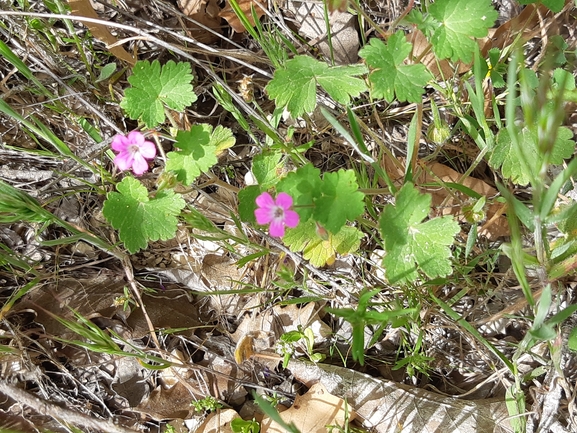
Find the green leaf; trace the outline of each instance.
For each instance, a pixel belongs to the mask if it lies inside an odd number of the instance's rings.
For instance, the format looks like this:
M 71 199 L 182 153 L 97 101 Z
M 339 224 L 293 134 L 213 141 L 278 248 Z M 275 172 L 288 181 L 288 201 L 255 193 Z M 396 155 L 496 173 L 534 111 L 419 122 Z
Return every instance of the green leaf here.
M 235 433 L 260 433 L 260 428 L 259 423 L 253 420 L 251 421 L 246 421 L 240 418 L 235 418 L 230 422 L 230 426 L 231 430 Z
M 369 77 L 372 98 L 382 98 L 391 103 L 396 97 L 400 102 L 405 101 L 419 103 L 424 92 L 424 87 L 432 77 L 423 64 L 409 65 L 403 64 L 412 49 L 412 44 L 407 41 L 403 32 L 399 31 L 390 37 L 386 45 L 379 39 L 375 38 L 371 39 L 370 43 L 359 51 L 359 56 L 365 59 L 371 70 Z
M 135 64 L 132 75 L 128 78 L 131 88 L 126 89 L 124 97 L 120 105 L 127 113 L 130 118 L 136 120 L 141 119 L 148 128 L 154 128 L 165 120 L 164 106 L 176 111 L 182 111 L 197 99 L 191 84 L 193 78 L 190 65 L 186 63 L 176 63 L 171 60 L 161 67 L 160 62 L 156 60 L 151 64 L 147 61 L 140 61 Z
M 577 327 L 574 327 L 571 331 L 569 335 L 567 344 L 569 349 L 574 352 L 577 352 Z
M 415 281 L 418 275 L 417 270 L 421 271 L 431 278 L 452 274 L 452 269 L 450 261 L 451 253 L 449 246 L 453 243 L 454 237 L 460 230 L 459 225 L 450 217 L 437 218 L 422 222 L 430 210 L 431 198 L 429 194 L 420 194 L 411 183 L 406 183 L 397 195 L 395 205 L 389 204 L 385 206 L 380 221 L 381 232 L 385 243 L 386 256 L 383 260 L 383 265 L 388 279 L 391 283 Z
M 466 63 L 470 63 L 476 48 L 474 38 L 482 38 L 487 36 L 489 28 L 493 26 L 498 16 L 498 12 L 492 7 L 491 0 L 437 0 L 429 8 L 430 15 L 440 23 L 433 33 L 430 41 L 437 56 L 441 59 L 449 58 L 453 61 L 461 60 Z
M 109 63 L 104 66 L 100 71 L 99 77 L 97 78 L 96 83 L 101 82 L 106 80 L 112 76 L 116 70 L 116 64 L 114 63 Z
M 431 36 L 439 25 L 439 23 L 429 14 L 423 14 L 423 12 L 416 8 L 413 8 L 404 20 L 417 26 L 420 31 L 425 34 L 429 40 Z
M 564 52 L 568 51 L 569 46 L 561 35 L 553 35 L 549 38 L 550 48 L 548 46 L 548 51 L 551 50 L 552 59 L 554 66 L 562 66 L 567 63 L 567 59 Z
M 305 259 L 309 260 L 312 265 L 318 267 L 334 263 L 337 254 L 345 255 L 356 251 L 360 245 L 360 240 L 364 234 L 354 227 L 347 226 L 343 227 L 338 233 L 334 234 L 328 233 L 328 237 L 325 241 L 318 235 L 315 221 L 309 219 L 307 222 L 301 222 L 295 229 L 288 229 L 283 239 L 284 243 L 294 252 L 302 252 Z
M 234 146 L 236 140 L 233 134 L 231 129 L 218 125 L 214 130 L 211 135 L 210 140 L 210 144 L 214 146 L 217 154 L 218 155 L 225 150 Z
M 204 214 L 193 207 L 189 205 L 189 212 L 181 215 L 182 219 L 188 223 L 192 228 L 200 230 L 211 233 L 220 233 L 220 229 L 208 218 Z
M 577 236 L 577 204 L 573 203 L 560 210 L 559 215 L 559 220 L 558 224 L 559 229 L 562 233 L 566 234 L 569 239 L 575 239 Z
M 197 177 L 203 172 L 208 171 L 217 161 L 217 147 L 215 144 L 222 143 L 223 131 L 219 129 L 217 136 L 213 130 L 211 125 L 205 124 L 193 125 L 190 131 L 178 131 L 175 146 L 181 150 L 167 153 L 166 171 L 175 171 L 178 180 L 187 186 L 192 184 Z
M 239 206 L 239 215 L 242 220 L 251 223 L 256 224 L 256 219 L 254 213 L 257 206 L 255 201 L 258 195 L 260 195 L 262 191 L 259 185 L 251 185 L 240 190 L 238 194 Z
M 147 247 L 148 241 L 165 240 L 171 239 L 175 235 L 178 221 L 176 217 L 185 206 L 185 201 L 169 189 L 158 192 L 154 198 L 149 198 L 147 190 L 140 182 L 132 177 L 126 177 L 116 186 L 117 192 L 109 192 L 103 207 L 103 214 L 113 227 L 119 231 L 119 236 L 131 254 Z
M 561 68 L 554 69 L 553 77 L 554 87 L 559 89 L 564 86 L 563 91 L 569 91 L 576 89 L 575 78 L 572 73 Z
M 294 203 L 294 210 L 298 212 L 302 223 L 309 219 L 312 215 L 314 210 L 314 200 L 320 196 L 320 187 L 321 183 L 320 174 L 320 170 L 311 164 L 299 168 L 294 172 L 290 173 L 277 184 L 277 191 L 286 193 L 293 197 Z
M 281 173 L 281 163 L 280 165 L 281 154 L 274 152 L 266 152 L 256 155 L 253 159 L 252 171 L 261 189 L 266 190 L 274 186 L 279 180 L 279 176 Z
M 320 191 L 322 195 L 315 200 L 315 206 L 313 216 L 333 234 L 337 233 L 345 224 L 347 220 L 353 221 L 364 212 L 364 194 L 358 191 L 358 186 L 355 174 L 352 170 L 344 170 L 342 169 L 337 172 L 325 173 L 320 186 Z
M 326 63 L 307 56 L 297 56 L 286 62 L 285 68 L 276 70 L 273 78 L 265 88 L 270 98 L 274 99 L 277 107 L 285 107 L 295 119 L 305 113 L 311 113 L 316 106 L 316 88 L 318 84 L 336 101 L 342 104 L 349 104 L 351 97 L 357 96 L 366 89 L 365 81 L 355 77 L 366 73 L 366 67 L 362 65 L 354 65 L 329 67 Z
M 501 50 L 497 47 L 490 49 L 488 53 L 491 67 L 490 70 L 490 77 L 494 87 L 497 88 L 503 88 L 506 83 L 503 77 L 507 70 L 507 66 L 499 61 L 501 54 Z
M 331 308 L 324 308 L 329 313 L 343 318 L 350 323 L 353 329 L 353 333 L 352 352 L 354 361 L 359 361 L 360 365 L 364 365 L 365 333 L 365 328 L 367 324 L 366 316 L 370 301 L 372 297 L 379 293 L 379 289 L 372 291 L 367 291 L 361 294 L 359 298 L 358 304 L 356 309 L 348 308 L 337 309 Z
M 502 175 L 515 183 L 522 185 L 527 185 L 532 177 L 537 174 L 538 166 L 542 158 L 539 154 L 537 144 L 537 133 L 525 126 L 519 134 L 519 145 L 520 149 L 514 146 L 507 129 L 503 129 L 499 131 L 494 149 L 489 159 L 489 163 L 493 168 L 497 169 L 501 168 Z M 549 158 L 551 164 L 561 164 L 564 159 L 571 157 L 576 143 L 571 139 L 573 135 L 570 129 L 564 127 L 560 127 Z M 522 157 L 527 162 L 532 173 L 528 173 L 524 168 L 524 164 L 519 163 Z M 523 152 L 522 156 L 518 152 Z
M 355 175 L 352 170 L 341 170 L 331 173 L 325 173 L 323 179 L 320 178 L 320 170 L 308 164 L 290 173 L 277 184 L 277 191 L 285 192 L 293 197 L 295 208 L 301 219 L 301 224 L 308 220 L 311 216 L 333 234 L 338 233 L 348 220 L 353 221 L 364 212 L 364 195 L 359 191 Z

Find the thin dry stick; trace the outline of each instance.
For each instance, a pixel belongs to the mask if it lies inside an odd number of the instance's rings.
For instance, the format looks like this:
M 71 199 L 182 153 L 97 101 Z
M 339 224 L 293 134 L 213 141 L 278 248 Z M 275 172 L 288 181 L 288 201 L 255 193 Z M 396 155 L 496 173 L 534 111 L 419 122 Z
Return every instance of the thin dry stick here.
M 30 394 L 23 390 L 14 386 L 10 385 L 3 381 L 0 381 L 0 392 L 22 404 L 31 408 L 39 414 L 49 416 L 61 422 L 73 425 L 79 425 L 88 428 L 111 433 L 133 433 L 136 431 L 119 426 L 108 420 L 103 420 L 91 417 L 62 407 L 48 402 Z

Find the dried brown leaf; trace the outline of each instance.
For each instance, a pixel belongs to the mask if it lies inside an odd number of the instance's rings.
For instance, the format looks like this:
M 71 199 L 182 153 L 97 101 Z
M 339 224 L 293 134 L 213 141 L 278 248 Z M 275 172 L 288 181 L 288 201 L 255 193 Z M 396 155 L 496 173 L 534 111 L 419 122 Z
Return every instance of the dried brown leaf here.
M 52 317 L 49 313 L 68 320 L 75 321 L 74 311 L 86 318 L 91 319 L 99 318 L 110 319 L 116 316 L 131 327 L 131 333 L 125 337 L 138 339 L 150 333 L 141 308 L 124 311 L 122 306 L 115 306 L 114 302 L 117 297 L 124 295 L 124 288 L 126 284 L 123 280 L 103 276 L 88 280 L 62 279 L 57 284 L 45 286 L 26 295 L 13 311 L 17 312 L 26 309 L 37 311 L 36 322 L 42 324 L 47 334 L 59 336 L 64 339 L 76 340 L 78 336 Z M 149 316 L 155 328 L 192 328 L 199 325 L 199 314 L 186 296 L 190 295 L 183 290 L 167 288 L 160 294 L 144 293 L 142 296 Z M 124 327 L 119 319 L 108 323 Z
M 301 432 L 314 433 L 327 433 L 327 425 L 335 425 L 344 426 L 345 420 L 345 401 L 330 394 L 327 390 L 320 382 L 311 387 L 307 393 L 301 396 L 297 396 L 292 407 L 280 414 L 281 418 L 287 423 L 294 423 Z M 285 433 L 285 429 L 277 423 L 266 416 L 261 423 L 261 433 Z M 352 421 L 355 417 L 354 413 L 349 412 L 348 419 Z
M 69 0 L 72 15 L 98 19 L 100 18 L 95 11 L 90 2 L 90 0 Z M 105 25 L 97 23 L 90 23 L 86 22 L 85 24 L 89 29 L 93 36 L 109 46 L 113 45 L 118 42 L 117 38 L 113 36 Z M 113 46 L 108 48 L 111 53 L 119 59 L 124 61 L 132 65 L 136 62 L 133 56 L 120 46 Z
M 238 343 L 243 338 L 247 335 L 251 335 L 254 340 L 256 336 L 261 333 L 273 335 L 277 340 L 284 333 L 291 331 L 297 330 L 299 326 L 305 327 L 311 327 L 315 333 L 315 339 L 321 340 L 331 333 L 330 327 L 320 320 L 318 314 L 319 306 L 312 301 L 302 308 L 296 305 L 292 305 L 284 306 L 276 305 L 271 309 L 266 310 L 256 316 L 246 315 L 232 336 L 233 340 Z
M 414 179 L 416 185 L 448 183 L 459 183 L 489 199 L 497 195 L 497 190 L 482 180 L 469 176 L 462 179 L 462 174 L 442 164 L 435 162 L 428 162 L 421 166 L 421 170 L 417 169 Z M 431 193 L 433 207 L 438 208 L 443 215 L 453 215 L 458 218 L 463 218 L 463 206 L 468 203 L 469 198 L 462 193 L 439 186 L 435 188 L 421 188 L 422 192 Z M 503 213 L 505 209 L 500 204 L 489 204 L 486 208 L 487 222 L 479 229 L 479 234 L 492 240 L 509 235 L 509 229 L 507 220 Z M 404 159 L 400 158 L 394 161 L 385 156 L 383 161 L 386 171 L 397 184 L 404 176 Z
M 230 425 L 231 421 L 235 419 L 240 417 L 237 412 L 232 409 L 227 409 L 214 412 L 208 415 L 206 419 L 200 427 L 195 431 L 198 433 L 234 433 Z
M 264 9 L 266 9 L 266 3 L 256 0 L 238 0 L 239 7 L 247 18 L 251 25 L 255 25 L 251 10 L 254 7 L 256 14 L 259 19 L 265 14 Z M 245 28 L 232 8 L 229 1 L 227 0 L 225 8 L 220 12 L 219 16 L 225 19 L 235 32 L 242 33 L 247 30 Z
M 437 79 L 441 80 L 448 79 L 454 75 L 454 67 L 447 59 L 438 61 L 429 42 L 421 31 L 418 29 L 407 35 L 407 39 L 413 46 L 412 56 L 415 61 L 419 60 L 420 63 L 424 64 L 427 68 L 435 77 Z M 457 62 L 457 73 L 460 74 L 467 72 L 472 66 L 461 62 Z
M 296 379 L 308 386 L 318 383 L 322 384 L 327 391 L 339 398 L 344 398 L 359 418 L 363 419 L 363 426 L 377 433 L 412 432 L 508 433 L 514 432 L 509 422 L 507 408 L 503 399 L 490 399 L 471 401 L 448 397 L 421 389 L 376 378 L 357 371 L 337 366 L 319 364 L 315 365 L 298 361 L 291 361 L 288 367 Z
M 156 420 L 172 419 L 179 418 L 185 419 L 189 416 L 192 409 L 190 404 L 193 399 L 188 389 L 180 381 L 176 385 L 169 389 L 165 389 L 159 386 L 151 393 L 149 398 L 138 406 L 133 411 L 142 413 Z
M 219 14 L 220 10 L 217 0 L 177 0 L 178 5 L 184 14 L 188 16 L 192 20 L 210 29 L 220 33 L 221 22 Z M 200 42 L 208 44 L 217 41 L 219 37 L 193 22 L 187 21 L 190 36 Z

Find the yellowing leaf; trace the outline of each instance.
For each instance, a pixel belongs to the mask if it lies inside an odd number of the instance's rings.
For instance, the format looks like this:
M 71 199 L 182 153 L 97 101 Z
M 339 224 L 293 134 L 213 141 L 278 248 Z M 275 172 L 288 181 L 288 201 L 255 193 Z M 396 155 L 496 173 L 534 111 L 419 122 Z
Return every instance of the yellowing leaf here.
M 314 220 L 310 219 L 307 222 L 301 222 L 295 229 L 288 229 L 283 239 L 286 245 L 293 251 L 302 251 L 304 258 L 310 261 L 311 264 L 317 267 L 321 267 L 325 265 L 334 263 L 337 254 L 345 255 L 356 251 L 360 245 L 360 240 L 364 234 L 354 227 L 346 226 L 342 227 L 338 233 L 334 234 L 326 232 L 328 236 L 326 240 L 320 237 L 317 231 L 317 226 Z

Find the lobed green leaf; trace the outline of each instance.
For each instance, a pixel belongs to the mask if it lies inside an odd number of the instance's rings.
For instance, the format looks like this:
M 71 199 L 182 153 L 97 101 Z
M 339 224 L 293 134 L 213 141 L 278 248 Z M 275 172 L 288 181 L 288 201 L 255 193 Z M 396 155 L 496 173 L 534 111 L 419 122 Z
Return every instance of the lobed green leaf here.
M 385 243 L 386 254 L 383 260 L 383 265 L 386 270 L 386 275 L 390 283 L 403 282 L 413 282 L 418 276 L 418 269 L 431 278 L 452 274 L 452 267 L 450 261 L 451 252 L 449 248 L 460 229 L 458 224 L 450 217 L 435 218 L 423 223 L 423 219 L 427 216 L 430 210 L 431 196 L 427 194 L 420 194 L 411 183 L 406 183 L 399 191 L 396 197 L 395 205 L 390 204 L 386 205 L 381 216 L 380 223 L 381 232 Z
M 355 77 L 366 73 L 365 65 L 356 65 L 329 67 L 326 63 L 307 56 L 297 56 L 286 62 L 285 68 L 276 70 L 273 78 L 266 87 L 267 94 L 275 101 L 277 107 L 285 107 L 294 118 L 298 117 L 305 113 L 310 113 L 315 109 L 317 101 L 316 90 L 318 84 L 336 101 L 342 104 L 349 104 L 351 97 L 357 96 L 367 88 L 363 80 Z
M 405 65 L 404 62 L 412 49 L 412 44 L 407 41 L 403 32 L 399 31 L 390 37 L 387 44 L 376 38 L 371 39 L 370 43 L 359 51 L 359 56 L 364 58 L 371 71 L 369 77 L 371 88 L 371 94 L 373 98 L 382 98 L 391 103 L 396 97 L 399 101 L 405 101 L 419 103 L 425 86 L 432 77 L 423 64 Z
M 165 240 L 171 239 L 175 234 L 178 222 L 176 217 L 185 206 L 185 201 L 171 190 L 165 190 L 158 192 L 154 198 L 149 198 L 147 190 L 139 181 L 132 177 L 126 177 L 116 187 L 118 192 L 109 192 L 103 207 L 103 214 L 113 227 L 119 231 L 119 236 L 131 254 L 147 247 L 148 241 Z
M 191 84 L 193 78 L 190 65 L 186 63 L 176 63 L 171 60 L 161 67 L 159 60 L 154 60 L 152 64 L 148 61 L 138 61 L 133 68 L 133 74 L 127 79 L 133 87 L 127 89 L 120 105 L 127 113 L 131 119 L 143 121 L 147 128 L 154 128 L 165 120 L 164 106 L 177 111 L 182 111 L 197 99 Z

